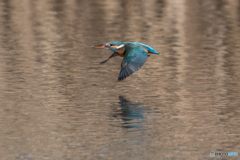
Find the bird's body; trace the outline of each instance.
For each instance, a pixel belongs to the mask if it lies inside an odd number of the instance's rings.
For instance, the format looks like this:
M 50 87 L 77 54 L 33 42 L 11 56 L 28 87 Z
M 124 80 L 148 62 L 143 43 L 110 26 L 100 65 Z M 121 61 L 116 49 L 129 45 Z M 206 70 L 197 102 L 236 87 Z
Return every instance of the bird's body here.
M 142 43 L 134 42 L 123 42 L 124 44 L 128 44 L 128 43 L 142 46 L 146 51 L 148 53 L 156 54 L 160 55 L 160 53 L 156 52 L 154 49 L 147 45 Z
M 119 76 L 118 81 L 120 81 L 132 74 L 140 69 L 150 55 L 151 54 L 156 54 L 160 55 L 160 53 L 156 52 L 154 49 L 149 46 L 148 45 L 136 42 L 124 42 L 112 41 L 105 44 L 92 46 L 92 47 L 97 48 L 105 48 L 114 51 L 114 53 L 106 60 L 100 63 L 104 63 L 108 61 L 109 59 L 114 57 L 117 56 L 123 57 L 123 59 L 121 65 L 121 70 Z

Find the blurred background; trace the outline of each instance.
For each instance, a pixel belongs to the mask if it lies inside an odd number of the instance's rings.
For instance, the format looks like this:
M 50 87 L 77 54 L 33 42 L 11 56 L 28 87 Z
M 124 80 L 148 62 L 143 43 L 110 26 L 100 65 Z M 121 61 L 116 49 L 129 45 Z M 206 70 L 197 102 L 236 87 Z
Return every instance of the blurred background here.
M 229 152 L 240 152 L 240 113 L 239 109 L 240 101 L 240 53 L 240 0 L 234 0 L 88 0 L 0 0 L 0 145 L 0 160 L 7 160 L 23 159 L 28 160 L 99 160 L 116 159 L 120 160 L 185 159 L 211 160 L 216 159 L 240 159 L 239 157 L 210 157 L 210 151 Z M 163 55 L 151 55 L 142 69 L 120 82 L 116 81 L 120 71 L 121 57 L 113 58 L 103 65 L 99 64 L 113 53 L 108 50 L 94 49 L 89 46 L 104 43 L 114 40 L 141 42 L 150 46 Z

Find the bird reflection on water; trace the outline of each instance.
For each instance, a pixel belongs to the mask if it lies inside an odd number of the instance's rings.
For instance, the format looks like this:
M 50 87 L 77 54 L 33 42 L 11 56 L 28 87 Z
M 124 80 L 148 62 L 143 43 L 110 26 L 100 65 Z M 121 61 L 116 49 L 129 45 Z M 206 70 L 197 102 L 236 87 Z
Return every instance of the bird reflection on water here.
M 122 96 L 119 96 L 119 101 L 120 99 L 119 105 L 120 103 L 120 108 L 116 109 L 114 114 L 113 115 L 113 116 L 118 118 L 119 120 L 123 121 L 123 128 L 141 128 L 146 119 L 144 114 L 145 114 L 148 109 L 147 109 L 143 107 L 143 103 L 132 102 L 126 99 Z

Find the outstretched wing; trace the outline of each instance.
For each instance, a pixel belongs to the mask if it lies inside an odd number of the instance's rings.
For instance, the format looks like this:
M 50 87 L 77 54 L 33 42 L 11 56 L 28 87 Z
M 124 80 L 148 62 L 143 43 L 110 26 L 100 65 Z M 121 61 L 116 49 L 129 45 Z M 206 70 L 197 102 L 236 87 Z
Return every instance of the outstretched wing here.
M 139 45 L 132 44 L 129 44 L 125 45 L 125 55 L 121 64 L 121 70 L 119 76 L 118 81 L 120 81 L 137 71 L 141 68 L 146 61 L 148 57 L 148 55 L 146 51 Z
M 109 59 L 114 57 L 117 56 L 118 56 L 118 55 L 115 51 L 109 58 L 104 61 L 100 62 L 102 64 L 106 63 Z

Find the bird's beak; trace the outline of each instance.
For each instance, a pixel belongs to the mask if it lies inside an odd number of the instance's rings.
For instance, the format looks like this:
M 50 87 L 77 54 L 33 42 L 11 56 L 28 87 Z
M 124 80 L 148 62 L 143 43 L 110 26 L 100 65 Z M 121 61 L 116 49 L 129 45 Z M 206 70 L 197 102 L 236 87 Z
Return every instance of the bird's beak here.
M 97 48 L 108 48 L 104 45 L 106 44 L 102 44 L 98 45 L 94 45 L 90 47 Z

